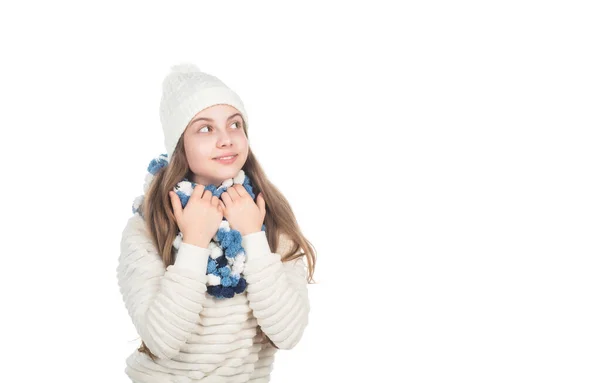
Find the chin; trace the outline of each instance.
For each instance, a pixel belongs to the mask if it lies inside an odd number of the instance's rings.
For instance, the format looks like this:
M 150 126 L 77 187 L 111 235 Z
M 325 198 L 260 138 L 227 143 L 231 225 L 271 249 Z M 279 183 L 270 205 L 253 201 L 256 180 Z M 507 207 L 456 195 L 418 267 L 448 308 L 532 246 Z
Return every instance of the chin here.
M 231 165 L 226 167 L 222 166 L 219 166 L 216 170 L 216 174 L 217 174 L 222 178 L 232 178 L 236 176 L 239 172 L 241 168 L 240 166 L 237 166 L 234 164 Z

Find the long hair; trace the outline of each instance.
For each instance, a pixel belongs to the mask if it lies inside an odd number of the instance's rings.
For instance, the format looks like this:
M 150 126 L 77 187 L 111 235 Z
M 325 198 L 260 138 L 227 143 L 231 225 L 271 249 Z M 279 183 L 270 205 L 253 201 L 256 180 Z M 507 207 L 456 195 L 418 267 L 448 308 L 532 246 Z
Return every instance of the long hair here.
M 281 255 L 282 262 L 287 262 L 305 256 L 308 270 L 307 280 L 308 284 L 315 283 L 313 277 L 316 261 L 316 252 L 313 245 L 305 237 L 302 233 L 289 203 L 276 186 L 271 183 L 249 147 L 248 157 L 242 169 L 250 179 L 255 195 L 261 192 L 264 199 L 266 212 L 264 221 L 268 242 L 272 251 L 276 251 L 280 245 L 279 240 L 281 234 L 287 242 L 285 247 L 288 251 Z M 175 250 L 172 244 L 179 231 L 168 192 L 172 190 L 184 177 L 191 179 L 191 173 L 185 153 L 182 134 L 174 150 L 171 160 L 155 174 L 154 178 L 149 186 L 140 209 L 144 217 L 147 229 L 158 252 L 162 258 L 165 268 L 174 263 Z M 152 354 L 142 339 L 142 345 L 137 349 L 155 360 L 156 356 Z M 245 122 L 242 124 L 247 138 L 247 130 Z M 269 340 L 272 345 L 276 347 L 273 342 Z

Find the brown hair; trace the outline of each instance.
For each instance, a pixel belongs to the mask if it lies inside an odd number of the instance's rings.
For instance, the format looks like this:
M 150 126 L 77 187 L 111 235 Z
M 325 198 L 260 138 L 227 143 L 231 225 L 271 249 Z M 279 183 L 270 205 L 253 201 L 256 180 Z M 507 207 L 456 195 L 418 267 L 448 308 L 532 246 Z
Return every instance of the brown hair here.
M 250 179 L 255 195 L 261 192 L 265 202 L 265 221 L 267 237 L 270 248 L 274 251 L 280 247 L 279 239 L 282 234 L 290 240 L 290 245 L 285 247 L 289 250 L 284 254 L 280 254 L 284 263 L 305 256 L 308 272 L 307 283 L 315 283 L 313 277 L 316 261 L 316 252 L 313 245 L 308 241 L 302 233 L 289 203 L 280 191 L 269 180 L 249 147 L 248 157 L 242 168 Z M 165 268 L 174 263 L 174 249 L 172 244 L 179 231 L 168 194 L 184 177 L 191 179 L 192 173 L 188 165 L 183 143 L 184 139 L 182 134 L 175 148 L 171 159 L 167 165 L 160 169 L 155 175 L 145 194 L 141 209 L 144 217 L 146 226 L 157 249 L 162 258 Z M 155 357 L 143 341 L 138 350 L 155 360 Z M 243 128 L 247 137 L 247 129 L 244 121 Z M 273 342 L 269 340 L 272 345 L 276 347 Z

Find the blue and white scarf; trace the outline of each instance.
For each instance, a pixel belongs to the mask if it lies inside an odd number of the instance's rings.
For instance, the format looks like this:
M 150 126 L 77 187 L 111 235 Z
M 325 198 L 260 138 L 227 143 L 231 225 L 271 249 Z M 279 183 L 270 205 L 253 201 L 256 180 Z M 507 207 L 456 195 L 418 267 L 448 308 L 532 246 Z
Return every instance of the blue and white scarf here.
M 244 293 L 246 287 L 246 281 L 243 275 L 246 257 L 244 249 L 241 245 L 242 237 L 240 232 L 230 227 L 228 222 L 224 216 L 220 227 L 208 246 L 211 253 L 208 261 L 207 272 L 208 281 L 207 292 L 216 298 L 231 298 L 236 294 Z M 213 193 L 212 194 L 220 198 L 221 194 L 234 184 L 242 184 L 254 201 L 255 199 L 250 179 L 241 168 L 237 175 L 233 178 L 225 180 L 218 188 L 212 184 L 204 187 Z M 148 173 L 145 178 L 144 193 L 146 193 L 155 175 L 160 169 L 168 164 L 167 154 L 162 154 L 151 161 L 147 169 Z M 179 197 L 183 208 L 185 207 L 192 193 L 196 183 L 185 178 L 173 188 Z M 144 217 L 140 209 L 144 199 L 145 194 L 137 197 L 133 203 L 132 212 Z M 180 230 L 173 243 L 174 248 L 179 249 L 183 235 Z M 264 223 L 261 230 L 266 231 Z

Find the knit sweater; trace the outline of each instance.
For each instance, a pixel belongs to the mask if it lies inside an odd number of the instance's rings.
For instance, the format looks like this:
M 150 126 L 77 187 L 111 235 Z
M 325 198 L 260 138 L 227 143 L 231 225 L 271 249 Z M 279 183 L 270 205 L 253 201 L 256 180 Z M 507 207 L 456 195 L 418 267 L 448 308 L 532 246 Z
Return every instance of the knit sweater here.
M 165 268 L 141 217 L 137 214 L 129 219 L 122 233 L 120 257 L 116 271 L 120 292 L 137 333 L 157 359 L 153 361 L 149 356 L 136 350 L 127 358 L 125 372 L 132 381 L 140 383 L 253 382 L 269 382 L 277 349 L 289 350 L 299 342 L 308 323 L 309 305 L 306 276 L 306 267 L 302 257 L 283 263 L 280 255 L 292 245 L 286 236 L 280 236 L 279 252 L 271 252 L 264 230 L 242 236 L 242 245 L 246 254 L 246 262 L 243 273 L 247 282 L 246 291 L 231 298 L 218 299 L 207 293 L 207 266 L 210 249 L 182 242 L 174 258 L 174 264 Z M 273 347 L 269 339 L 278 347 Z

